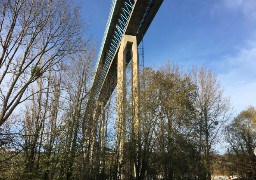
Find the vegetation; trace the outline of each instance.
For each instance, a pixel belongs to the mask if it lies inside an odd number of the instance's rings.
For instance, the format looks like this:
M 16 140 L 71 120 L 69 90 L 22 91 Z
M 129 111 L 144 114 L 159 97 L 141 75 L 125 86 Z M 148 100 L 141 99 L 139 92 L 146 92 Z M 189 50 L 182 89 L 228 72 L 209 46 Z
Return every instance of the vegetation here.
M 94 47 L 86 37 L 77 8 L 73 6 L 71 2 L 60 0 L 51 1 L 47 0 L 36 1 L 20 0 L 1 0 L 0 5 L 0 174 L 0 179 L 50 179 L 117 179 L 118 168 L 116 143 L 115 106 L 115 91 L 108 104 L 99 104 L 98 108 L 90 109 L 92 116 L 88 113 L 88 101 L 93 74 Z M 239 114 L 234 120 L 230 119 L 230 105 L 228 99 L 224 97 L 222 88 L 215 74 L 203 68 L 199 70 L 194 69 L 186 73 L 182 72 L 180 67 L 168 64 L 158 69 L 146 68 L 142 69 L 140 77 L 140 123 L 139 142 L 134 142 L 133 129 L 132 95 L 128 88 L 132 85 L 128 83 L 127 93 L 125 138 L 124 151 L 124 173 L 125 179 L 191 179 L 210 180 L 216 168 L 225 167 L 223 172 L 230 176 L 234 175 L 246 179 L 256 179 L 256 157 L 253 153 L 256 143 L 256 107 L 250 107 Z M 225 155 L 216 155 L 216 145 L 220 140 L 224 136 L 229 148 Z M 137 177 L 133 177 L 136 168 Z
M 256 156 L 253 151 L 256 146 L 256 111 L 255 107 L 249 107 L 249 108 L 241 112 L 234 120 L 231 124 L 226 127 L 226 139 L 230 147 L 228 152 L 230 159 L 229 157 L 230 162 L 234 165 L 232 170 L 237 173 L 242 177 L 246 179 L 255 179 L 256 175 Z

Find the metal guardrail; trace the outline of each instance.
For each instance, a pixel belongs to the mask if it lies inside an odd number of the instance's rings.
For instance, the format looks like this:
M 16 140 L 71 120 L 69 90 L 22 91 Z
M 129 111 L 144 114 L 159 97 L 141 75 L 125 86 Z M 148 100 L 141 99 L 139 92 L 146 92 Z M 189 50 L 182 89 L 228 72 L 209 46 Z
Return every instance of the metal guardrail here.
M 103 65 L 102 71 L 96 85 L 95 91 L 96 91 L 95 95 L 93 98 L 94 103 L 98 98 L 108 72 L 113 61 L 116 53 L 121 42 L 121 41 L 126 29 L 128 21 L 129 21 L 134 4 L 134 0 L 127 0 L 122 8 L 116 24 L 112 39 L 111 40 L 109 48 L 107 51 L 106 57 L 105 61 Z M 113 0 L 109 18 L 107 24 L 102 43 L 98 59 L 98 63 L 96 67 L 98 67 L 102 54 L 103 48 L 105 44 L 106 37 L 109 30 L 110 25 L 112 17 L 113 17 L 113 13 L 116 3 L 117 0 Z
M 90 88 L 88 89 L 92 90 L 93 85 L 95 82 L 97 69 L 98 69 L 102 54 L 105 43 L 109 29 L 113 15 L 117 0 L 112 0 L 111 6 L 107 22 L 104 33 L 99 52 L 98 56 L 97 60 L 98 58 L 95 68 L 95 72 L 93 77 L 93 81 Z M 97 100 L 97 98 L 93 97 L 93 101 Z M 86 103 L 88 107 L 88 105 L 89 99 L 87 99 L 87 103 Z
M 98 58 L 95 71 L 96 73 L 101 57 L 102 53 L 105 43 L 108 31 L 109 31 L 110 24 L 112 19 L 114 10 L 117 0 L 112 0 L 111 7 L 109 15 L 106 26 L 103 37 L 101 45 L 99 52 Z

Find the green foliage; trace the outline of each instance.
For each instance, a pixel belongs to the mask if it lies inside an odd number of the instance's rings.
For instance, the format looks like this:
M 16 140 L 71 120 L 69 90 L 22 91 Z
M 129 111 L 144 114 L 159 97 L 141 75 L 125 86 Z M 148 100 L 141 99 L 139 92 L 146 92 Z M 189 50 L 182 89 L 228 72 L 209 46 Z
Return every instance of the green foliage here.
M 236 168 L 236 172 L 242 177 L 248 179 L 255 179 L 256 177 L 256 157 L 253 152 L 253 151 L 256 146 L 256 110 L 254 107 L 250 107 L 243 111 L 236 117 L 234 119 L 226 128 L 226 139 L 229 145 L 229 154 L 230 152 L 229 160 L 233 163 Z
M 190 173 L 190 176 L 196 176 L 195 169 L 198 163 L 196 158 L 197 156 L 196 142 L 192 139 L 194 121 L 196 117 L 194 103 L 196 96 L 196 87 L 191 80 L 189 76 L 181 74 L 178 68 L 169 65 L 164 68 L 157 70 L 153 70 L 149 68 L 144 69 L 141 79 L 143 79 L 141 91 L 141 96 L 143 100 L 141 103 L 142 137 L 142 169 L 146 169 L 144 173 L 153 178 L 159 175 L 163 176 L 166 179 L 179 178 L 183 177 L 185 173 Z

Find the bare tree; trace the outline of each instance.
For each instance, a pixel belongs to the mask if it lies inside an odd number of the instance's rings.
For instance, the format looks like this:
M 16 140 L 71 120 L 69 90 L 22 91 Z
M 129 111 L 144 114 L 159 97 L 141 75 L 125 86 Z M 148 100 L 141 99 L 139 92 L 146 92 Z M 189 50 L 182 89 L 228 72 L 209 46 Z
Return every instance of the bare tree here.
M 82 53 L 78 53 L 74 56 L 70 56 L 70 62 L 63 66 L 62 79 L 63 94 L 65 97 L 64 104 L 65 102 L 64 111 L 62 118 L 64 131 L 61 144 L 62 144 L 61 151 L 63 155 L 61 163 L 60 163 L 62 168 L 61 177 L 65 177 L 67 179 L 71 179 L 75 177 L 75 173 L 78 173 L 77 169 L 81 169 L 80 173 L 83 174 L 85 170 L 83 166 L 83 162 L 84 140 L 87 139 L 86 135 L 87 134 L 83 133 L 84 129 L 88 128 L 87 119 L 84 118 L 84 113 L 88 97 L 89 91 L 89 82 L 91 81 L 90 77 L 91 77 L 92 62 L 94 55 L 94 51 L 87 49 Z
M 24 126 L 24 158 L 25 165 L 23 177 L 32 179 L 36 178 L 51 179 L 55 178 L 58 176 L 67 179 L 69 179 L 81 176 L 82 178 L 83 166 L 83 162 L 81 158 L 83 157 L 83 140 L 82 125 L 84 120 L 83 117 L 88 91 L 91 63 L 93 51 L 88 52 L 84 51 L 83 53 L 78 53 L 69 57 L 69 62 L 64 65 L 64 62 L 62 65 L 62 71 L 56 72 L 50 70 L 46 78 L 39 77 L 34 87 L 39 89 L 37 94 L 33 94 L 32 101 L 27 101 L 27 110 L 25 111 Z M 56 168 L 59 166 L 61 167 L 61 172 Z
M 195 104 L 197 111 L 199 123 L 198 122 L 199 138 L 199 149 L 200 157 L 202 157 L 201 161 L 203 165 L 206 169 L 204 170 L 199 168 L 200 177 L 203 179 L 211 179 L 210 168 L 211 163 L 210 158 L 210 153 L 212 153 L 214 149 L 214 145 L 218 139 L 218 135 L 220 134 L 220 130 L 229 117 L 229 100 L 224 97 L 223 90 L 216 76 L 213 72 L 205 70 L 204 68 L 201 68 L 199 72 L 196 70 L 192 70 L 192 78 L 194 82 L 197 86 L 196 99 Z
M 2 0 L 0 3 L 0 83 L 0 126 L 8 119 L 18 105 L 27 99 L 32 96 L 30 85 L 43 75 L 50 67 L 55 65 L 65 59 L 66 55 L 71 54 L 84 48 L 82 39 L 81 24 L 77 12 L 79 12 L 76 8 L 72 9 L 72 4 L 70 1 L 60 0 L 53 1 L 45 0 L 11 0 Z

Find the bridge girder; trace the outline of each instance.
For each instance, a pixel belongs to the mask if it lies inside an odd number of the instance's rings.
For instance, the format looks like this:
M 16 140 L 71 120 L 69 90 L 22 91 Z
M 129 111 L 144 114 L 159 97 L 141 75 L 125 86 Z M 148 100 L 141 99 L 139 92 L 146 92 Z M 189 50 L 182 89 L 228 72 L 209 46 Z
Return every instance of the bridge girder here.
M 94 81 L 91 90 L 90 96 L 88 102 L 89 106 L 93 105 L 97 100 L 106 104 L 108 100 L 116 86 L 117 82 L 117 53 L 122 39 L 125 34 L 135 36 L 137 37 L 137 46 L 140 43 L 152 21 L 161 5 L 164 0 L 113 0 L 112 7 L 110 13 L 109 19 L 107 24 L 99 54 L 97 66 L 97 70 L 95 74 Z M 129 63 L 130 59 L 127 59 L 127 63 Z

